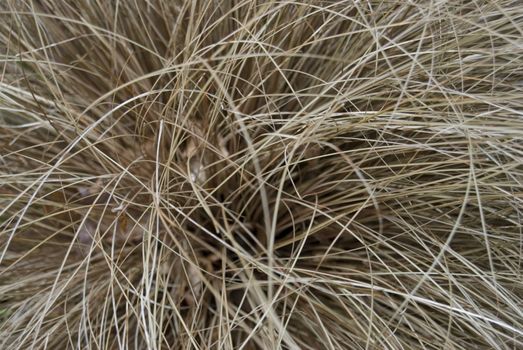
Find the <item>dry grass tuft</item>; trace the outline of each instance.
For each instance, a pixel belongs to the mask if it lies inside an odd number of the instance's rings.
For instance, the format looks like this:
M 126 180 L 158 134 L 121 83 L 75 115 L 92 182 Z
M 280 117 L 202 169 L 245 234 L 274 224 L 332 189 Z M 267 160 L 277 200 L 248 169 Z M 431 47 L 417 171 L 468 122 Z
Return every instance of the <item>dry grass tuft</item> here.
M 520 0 L 432 1 L 378 0 L 374 1 L 84 0 L 3 0 L 0 7 L 0 349 L 523 349 L 523 7 Z

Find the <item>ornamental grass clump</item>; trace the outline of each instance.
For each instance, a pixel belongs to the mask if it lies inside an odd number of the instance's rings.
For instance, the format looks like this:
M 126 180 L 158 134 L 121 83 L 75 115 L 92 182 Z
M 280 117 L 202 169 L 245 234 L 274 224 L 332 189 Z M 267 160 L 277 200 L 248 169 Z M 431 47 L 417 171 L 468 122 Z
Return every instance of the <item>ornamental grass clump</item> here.
M 523 344 L 523 9 L 518 0 L 437 1 L 137 0 L 5 0 L 0 3 L 0 349 L 521 349 Z

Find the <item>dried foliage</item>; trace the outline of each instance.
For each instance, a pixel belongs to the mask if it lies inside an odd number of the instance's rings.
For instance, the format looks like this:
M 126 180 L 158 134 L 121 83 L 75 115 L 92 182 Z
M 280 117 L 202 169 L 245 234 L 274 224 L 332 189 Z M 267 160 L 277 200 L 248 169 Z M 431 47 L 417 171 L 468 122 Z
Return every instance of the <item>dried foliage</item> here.
M 3 0 L 0 11 L 0 349 L 521 349 L 523 345 L 523 7 L 520 0 L 432 1 L 378 0 L 374 1 L 138 0 Z

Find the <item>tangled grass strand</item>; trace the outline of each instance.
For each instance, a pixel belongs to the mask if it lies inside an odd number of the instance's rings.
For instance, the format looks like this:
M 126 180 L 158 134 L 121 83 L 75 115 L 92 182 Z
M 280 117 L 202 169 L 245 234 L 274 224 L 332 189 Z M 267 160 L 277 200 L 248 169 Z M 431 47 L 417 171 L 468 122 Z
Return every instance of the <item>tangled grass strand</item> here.
M 0 349 L 523 349 L 523 7 L 519 0 L 432 1 L 143 0 L 4 0 L 0 5 Z

